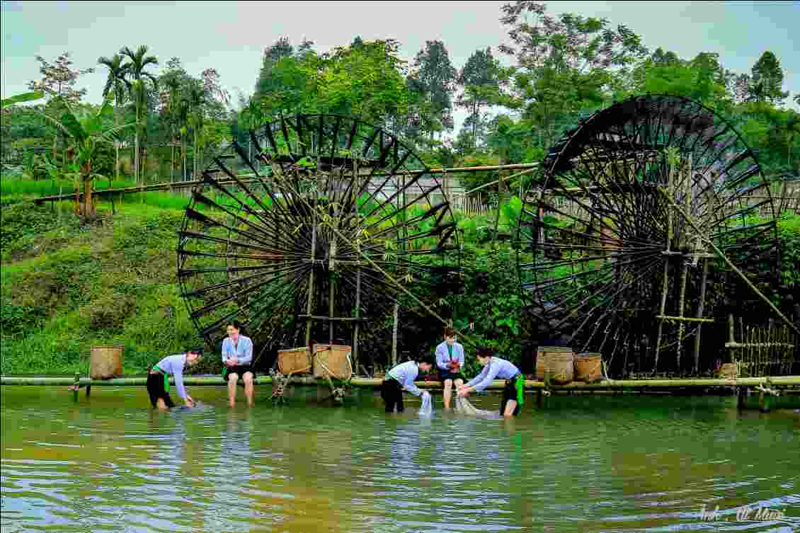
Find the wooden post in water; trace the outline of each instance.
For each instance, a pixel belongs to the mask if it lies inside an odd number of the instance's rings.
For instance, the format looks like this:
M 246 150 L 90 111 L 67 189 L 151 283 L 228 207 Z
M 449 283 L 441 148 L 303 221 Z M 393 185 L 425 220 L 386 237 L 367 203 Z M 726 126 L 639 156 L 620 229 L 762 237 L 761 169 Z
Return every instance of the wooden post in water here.
M 698 318 L 702 318 L 704 310 L 704 302 L 706 294 L 707 279 L 709 268 L 709 262 L 705 257 L 703 260 L 703 272 L 701 282 L 701 290 L 700 299 L 696 316 Z M 699 360 L 701 340 L 701 334 L 702 322 L 698 322 L 694 348 L 694 370 L 695 376 L 699 371 Z
M 313 320 L 311 317 L 312 313 L 313 290 L 314 284 L 314 267 L 316 243 L 316 231 L 317 227 L 315 221 L 312 230 L 311 257 L 311 270 L 309 274 L 309 282 L 307 304 L 306 311 L 309 316 L 307 319 L 306 330 L 305 345 L 311 351 L 311 331 Z
M 394 305 L 393 322 L 392 349 L 392 366 L 397 366 L 397 343 L 398 325 L 399 305 L 396 300 Z
M 360 321 L 356 320 L 354 328 L 353 353 L 353 363 L 354 373 L 357 372 L 358 366 L 358 351 L 359 329 Z M 360 319 L 360 307 L 361 285 L 361 270 L 358 266 L 357 273 L 356 288 L 355 315 L 357 319 Z
M 74 383 L 73 398 L 74 402 L 78 402 L 78 394 L 80 383 L 80 374 L 76 371 L 74 378 Z

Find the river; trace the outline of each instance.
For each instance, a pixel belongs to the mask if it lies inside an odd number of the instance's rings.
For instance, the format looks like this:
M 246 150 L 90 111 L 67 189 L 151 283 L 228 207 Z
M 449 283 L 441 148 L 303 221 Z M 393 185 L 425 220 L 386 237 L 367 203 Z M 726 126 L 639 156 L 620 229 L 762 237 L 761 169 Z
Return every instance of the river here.
M 329 406 L 315 388 L 295 388 L 287 406 L 273 407 L 268 399 L 271 387 L 257 387 L 257 406 L 247 408 L 240 388 L 239 405 L 229 410 L 222 387 L 188 387 L 200 407 L 164 413 L 151 411 L 144 387 L 95 387 L 88 400 L 82 390 L 77 404 L 65 387 L 2 386 L 2 452 L 0 523 L 3 533 L 23 531 L 205 531 L 222 532 L 267 531 L 294 532 L 521 531 L 586 532 L 615 531 L 800 531 L 800 414 L 792 408 L 765 413 L 736 410 L 734 397 L 575 396 L 550 398 L 538 409 L 532 396 L 518 418 L 510 420 L 473 419 L 442 411 L 441 395 L 436 395 L 432 418 L 418 417 L 419 400 L 410 397 L 405 414 L 385 415 L 378 394 L 359 390 L 344 407 Z M 494 410 L 498 395 L 474 396 L 475 406 Z

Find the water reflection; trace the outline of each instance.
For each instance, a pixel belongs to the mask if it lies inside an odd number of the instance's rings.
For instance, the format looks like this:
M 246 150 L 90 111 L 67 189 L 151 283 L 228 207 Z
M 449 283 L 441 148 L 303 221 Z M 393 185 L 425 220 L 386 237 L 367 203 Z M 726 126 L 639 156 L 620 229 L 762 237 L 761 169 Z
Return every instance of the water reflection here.
M 47 529 L 58 531 L 208 531 L 274 530 L 279 531 L 603 531 L 724 530 L 728 523 L 708 525 L 698 518 L 703 503 L 731 517 L 740 506 L 786 508 L 787 522 L 753 525 L 751 529 L 800 528 L 800 494 L 797 420 L 782 413 L 737 412 L 733 402 L 638 398 L 635 404 L 612 398 L 553 398 L 545 409 L 527 408 L 519 418 L 496 420 L 466 418 L 437 408 L 430 419 L 417 416 L 418 403 L 409 403 L 406 414 L 386 416 L 373 395 L 361 394 L 355 407 L 318 407 L 316 390 L 307 394 L 298 389 L 287 407 L 226 408 L 224 390 L 204 389 L 202 398 L 210 404 L 190 410 L 165 413 L 149 410 L 140 390 L 93 393 L 92 401 L 75 404 L 57 392 L 27 396 L 24 388 L 2 387 L 2 492 L 0 522 L 3 532 Z M 497 398 L 478 398 L 476 407 L 491 408 Z

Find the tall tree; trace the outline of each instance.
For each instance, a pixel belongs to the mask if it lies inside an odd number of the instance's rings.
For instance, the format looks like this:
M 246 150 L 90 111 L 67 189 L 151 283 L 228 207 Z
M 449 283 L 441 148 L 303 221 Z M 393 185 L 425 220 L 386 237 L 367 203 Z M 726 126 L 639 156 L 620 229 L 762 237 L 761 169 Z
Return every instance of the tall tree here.
M 276 43 L 266 48 L 263 53 L 262 62 L 258 78 L 255 85 L 255 96 L 257 100 L 273 90 L 274 90 L 275 81 L 272 72 L 279 61 L 284 58 L 292 57 L 294 54 L 294 47 L 292 46 L 288 37 L 280 37 Z
M 577 112 L 600 105 L 608 96 L 604 89 L 615 84 L 615 78 L 626 75 L 630 66 L 648 53 L 639 36 L 622 24 L 613 29 L 607 19 L 588 17 L 567 13 L 556 16 L 549 15 L 543 2 L 526 0 L 503 4 L 501 21 L 508 29 L 511 45 L 500 45 L 500 50 L 516 59 L 513 97 L 508 100 L 508 107 L 522 110 L 524 117 L 530 119 L 538 129 L 542 144 L 550 145 Z
M 161 104 L 161 116 L 167 123 L 171 152 L 170 181 L 174 181 L 175 159 L 175 152 L 176 144 L 180 139 L 181 159 L 184 166 L 186 162 L 185 137 L 180 131 L 186 125 L 187 111 L 183 93 L 189 81 L 189 76 L 183 67 L 179 58 L 173 57 L 167 62 L 165 72 L 159 76 L 159 93 Z M 185 166 L 183 174 L 185 181 Z
M 73 68 L 73 63 L 70 52 L 64 52 L 52 63 L 37 54 L 36 59 L 40 64 L 41 79 L 37 81 L 31 81 L 27 84 L 30 90 L 35 92 L 42 91 L 49 100 L 45 110 L 50 118 L 57 120 L 63 110 L 64 103 L 74 104 L 80 102 L 87 92 L 85 88 L 79 89 L 75 88 L 78 78 L 82 75 L 94 72 L 94 68 L 78 69 Z M 57 160 L 58 144 L 59 137 L 64 137 L 63 130 L 58 129 L 53 141 L 53 161 Z M 63 166 L 67 163 L 66 156 L 63 161 Z
M 127 78 L 128 70 L 128 66 L 124 64 L 124 58 L 120 54 L 116 54 L 111 58 L 102 56 L 98 60 L 99 64 L 108 68 L 108 73 L 105 85 L 103 91 L 104 98 L 112 93 L 115 106 L 114 110 L 115 122 L 119 125 L 119 118 L 121 107 L 125 100 L 127 92 L 129 91 L 130 83 Z M 120 143 L 115 140 L 115 177 L 119 180 L 119 155 Z
M 483 128 L 486 122 L 481 115 L 481 109 L 497 98 L 500 85 L 500 66 L 498 60 L 493 57 L 491 49 L 488 46 L 486 50 L 477 50 L 470 56 L 458 75 L 457 81 L 463 90 L 457 101 L 458 106 L 469 110 L 469 114 L 463 126 L 470 128 L 470 135 L 473 142 L 473 148 L 477 145 L 478 141 L 483 135 Z
M 767 101 L 776 104 L 781 104 L 789 93 L 781 91 L 783 83 L 784 74 L 778 58 L 770 51 L 765 51 L 752 68 L 751 100 L 756 101 Z
M 413 63 L 414 72 L 409 76 L 415 83 L 414 87 L 424 94 L 424 98 L 430 103 L 432 112 L 438 120 L 441 129 L 449 131 L 453 128 L 452 108 L 453 108 L 452 98 L 458 73 L 451 63 L 447 49 L 442 41 L 426 41 L 425 48 L 417 54 Z M 434 134 L 433 128 L 430 132 L 431 140 Z
M 146 104 L 148 99 L 148 85 L 144 82 L 147 78 L 157 90 L 157 79 L 149 72 L 145 70 L 150 66 L 158 66 L 158 61 L 156 57 L 148 54 L 148 46 L 140 45 L 135 52 L 128 47 L 123 47 L 119 53 L 129 61 L 125 65 L 131 79 L 130 94 L 134 104 L 136 115 L 134 167 L 134 178 L 137 183 L 140 177 L 139 173 L 140 165 L 140 151 L 139 142 L 143 124 L 146 125 L 146 121 L 142 121 L 142 114 L 147 108 Z

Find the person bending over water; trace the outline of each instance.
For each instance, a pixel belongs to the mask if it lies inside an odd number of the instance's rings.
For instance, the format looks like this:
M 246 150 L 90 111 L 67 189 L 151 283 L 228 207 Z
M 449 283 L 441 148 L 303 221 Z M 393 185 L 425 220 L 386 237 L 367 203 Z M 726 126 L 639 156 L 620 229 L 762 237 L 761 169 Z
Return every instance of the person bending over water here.
M 184 401 L 187 407 L 194 407 L 194 400 L 186 392 L 183 383 L 183 373 L 185 366 L 194 364 L 202 357 L 202 348 L 193 348 L 182 354 L 171 355 L 164 358 L 148 370 L 147 388 L 152 406 L 161 410 L 166 410 L 175 406 L 169 395 L 169 375 L 174 376 L 178 394 Z
M 403 389 L 416 396 L 429 395 L 427 391 L 422 391 L 416 386 L 414 382 L 418 376 L 420 370 L 427 373 L 432 367 L 431 362 L 426 359 L 419 362 L 410 361 L 397 365 L 389 371 L 386 378 L 382 384 L 382 390 L 381 394 L 386 406 L 384 410 L 388 413 L 394 412 L 395 404 L 397 407 L 397 412 L 400 413 L 404 411 L 403 398 Z
M 455 330 L 451 328 L 446 328 L 444 334 L 444 342 L 438 345 L 435 352 L 437 368 L 439 368 L 444 390 L 443 398 L 445 408 L 449 410 L 453 384 L 458 388 L 464 383 L 463 376 L 461 369 L 464 364 L 464 353 L 463 346 L 455 341 Z
M 495 378 L 505 379 L 506 382 L 500 407 L 500 415 L 507 417 L 517 416 L 524 401 L 524 378 L 517 367 L 512 363 L 504 359 L 494 356 L 492 348 L 481 347 L 476 350 L 478 362 L 485 367 L 479 375 L 458 388 L 458 396 L 465 397 L 474 391 L 481 391 L 490 385 Z
M 223 377 L 228 383 L 229 407 L 235 407 L 236 387 L 240 375 L 244 383 L 246 398 L 250 407 L 254 406 L 253 395 L 253 381 L 255 377 L 255 373 L 251 366 L 252 360 L 253 345 L 251 339 L 239 333 L 241 327 L 238 321 L 232 321 L 227 326 L 228 337 L 223 341 L 221 350 L 222 354 L 222 361 L 225 366 L 223 370 Z

